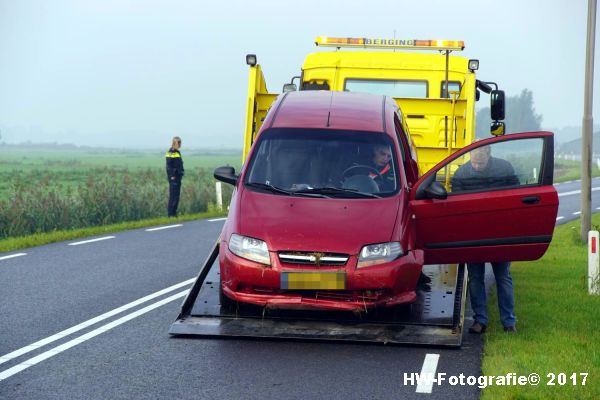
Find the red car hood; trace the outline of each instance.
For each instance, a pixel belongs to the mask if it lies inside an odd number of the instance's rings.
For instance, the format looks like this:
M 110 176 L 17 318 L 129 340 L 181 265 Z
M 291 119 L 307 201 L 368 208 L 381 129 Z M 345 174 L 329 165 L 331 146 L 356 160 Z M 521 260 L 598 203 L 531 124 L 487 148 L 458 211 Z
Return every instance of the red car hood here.
M 352 254 L 357 254 L 364 245 L 390 241 L 397 216 L 399 199 L 397 196 L 378 199 L 347 199 L 294 197 L 266 194 L 244 190 L 241 196 L 237 215 L 240 220 L 237 225 L 243 235 L 265 240 L 270 251 L 292 250 L 299 251 L 313 251 Z

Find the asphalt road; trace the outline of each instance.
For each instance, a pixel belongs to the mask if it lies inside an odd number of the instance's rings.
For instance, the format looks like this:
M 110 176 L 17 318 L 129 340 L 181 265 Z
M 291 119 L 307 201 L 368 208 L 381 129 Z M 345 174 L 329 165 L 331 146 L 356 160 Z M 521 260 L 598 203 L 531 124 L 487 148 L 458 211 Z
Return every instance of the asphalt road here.
M 559 209 L 557 219 L 557 224 L 561 224 L 576 219 L 580 217 L 581 209 L 580 187 L 581 183 L 580 181 L 572 181 L 554 185 L 559 193 Z M 600 193 L 597 192 L 600 190 L 600 178 L 592 178 L 592 212 L 595 213 L 600 211 Z
M 405 374 L 422 372 L 425 361 L 438 358 L 435 371 L 457 376 L 461 374 L 479 376 L 482 341 L 478 336 L 465 334 L 462 349 L 306 342 L 280 342 L 257 340 L 180 339 L 168 337 L 168 328 L 178 313 L 181 301 L 220 231 L 223 221 L 202 221 L 186 222 L 169 229 L 150 231 L 144 229 L 115 233 L 112 238 L 75 245 L 73 241 L 0 254 L 0 281 L 2 285 L 0 311 L 0 398 L 14 399 L 129 398 L 291 398 L 361 398 L 384 399 L 409 398 L 479 398 L 477 386 L 443 385 L 423 388 L 405 381 Z M 561 195 L 558 224 L 578 217 L 579 201 L 577 182 L 556 185 Z M 600 207 L 600 196 L 594 195 L 594 208 Z

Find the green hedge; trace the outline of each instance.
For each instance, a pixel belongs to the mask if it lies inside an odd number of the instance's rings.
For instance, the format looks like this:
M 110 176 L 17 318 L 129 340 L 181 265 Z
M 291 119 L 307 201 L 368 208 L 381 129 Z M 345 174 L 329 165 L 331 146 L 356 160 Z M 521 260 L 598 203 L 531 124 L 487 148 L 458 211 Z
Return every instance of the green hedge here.
M 64 230 L 111 224 L 165 216 L 168 197 L 168 183 L 165 173 L 162 169 L 152 169 L 132 171 L 115 168 L 98 168 L 89 170 L 83 182 L 65 182 L 60 173 L 41 171 L 42 179 L 34 180 L 16 176 L 12 180 L 8 195 L 0 200 L 0 239 L 4 238 L 58 230 Z M 206 212 L 211 204 L 215 203 L 215 187 L 212 170 L 204 169 L 187 170 L 183 180 L 181 197 L 178 212 L 184 214 Z M 232 188 L 228 185 L 223 185 L 224 205 L 229 204 Z

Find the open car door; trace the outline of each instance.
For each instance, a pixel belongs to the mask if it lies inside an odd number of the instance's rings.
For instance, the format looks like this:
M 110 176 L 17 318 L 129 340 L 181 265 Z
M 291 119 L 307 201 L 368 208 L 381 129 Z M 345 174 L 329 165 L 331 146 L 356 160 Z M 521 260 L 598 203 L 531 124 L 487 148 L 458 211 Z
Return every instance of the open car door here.
M 420 178 L 411 192 L 410 205 L 416 237 L 415 248 L 424 250 L 426 264 L 465 262 L 520 261 L 539 259 L 545 252 L 551 240 L 558 210 L 558 195 L 553 186 L 553 173 L 554 157 L 553 134 L 549 132 L 535 132 L 531 133 L 513 134 L 478 141 L 453 154 L 438 164 Z

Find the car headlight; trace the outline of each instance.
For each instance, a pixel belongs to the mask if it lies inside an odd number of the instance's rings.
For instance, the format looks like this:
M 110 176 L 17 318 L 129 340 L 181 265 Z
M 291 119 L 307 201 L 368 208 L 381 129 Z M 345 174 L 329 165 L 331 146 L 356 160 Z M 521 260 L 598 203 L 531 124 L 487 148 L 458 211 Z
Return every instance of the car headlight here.
M 240 257 L 266 265 L 271 265 L 270 261 L 270 257 L 266 243 L 261 240 L 236 234 L 232 234 L 228 246 L 231 252 Z
M 389 262 L 403 255 L 403 251 L 399 242 L 389 242 L 387 243 L 381 243 L 364 246 L 361 250 L 357 266 L 358 268 L 381 264 Z

